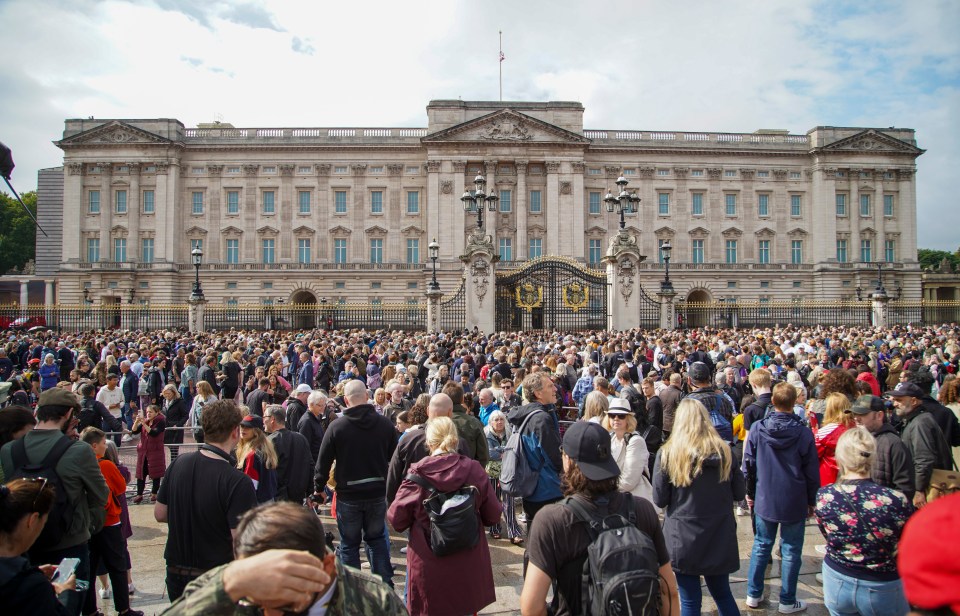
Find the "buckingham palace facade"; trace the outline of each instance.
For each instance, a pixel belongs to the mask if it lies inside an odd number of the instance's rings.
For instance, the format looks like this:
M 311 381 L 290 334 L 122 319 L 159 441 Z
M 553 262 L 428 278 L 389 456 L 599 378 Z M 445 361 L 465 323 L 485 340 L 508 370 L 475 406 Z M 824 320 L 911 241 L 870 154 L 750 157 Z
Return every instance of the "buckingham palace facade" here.
M 460 197 L 480 173 L 500 198 L 483 223 L 499 255 L 498 272 L 542 256 L 563 256 L 597 269 L 621 221 L 603 200 L 621 175 L 641 200 L 637 212 L 625 215 L 626 232 L 636 236 L 644 260 L 640 265 L 641 287 L 653 290 L 665 274 L 659 246 L 671 242 L 670 277 L 682 301 L 739 301 L 853 298 L 855 287 L 872 288 L 881 261 L 887 288 L 899 288 L 904 298 L 920 299 L 921 279 L 917 256 L 916 158 L 921 154 L 912 129 L 817 127 L 800 136 L 779 130 L 731 133 L 583 129 L 583 105 L 575 102 L 475 102 L 436 99 L 427 106 L 427 128 L 237 128 L 220 122 L 189 129 L 175 119 L 69 119 L 57 144 L 63 151 L 62 202 L 40 192 L 41 213 L 54 206 L 62 216 L 62 241 L 38 241 L 38 262 L 55 263 L 58 303 L 183 302 L 189 296 L 195 273 L 190 251 L 198 247 L 204 252 L 199 272 L 207 300 L 225 303 L 408 302 L 421 300 L 432 272 L 427 247 L 434 238 L 440 246 L 436 272 L 444 293 L 456 289 L 463 273 L 462 254 L 478 218 L 465 210 Z

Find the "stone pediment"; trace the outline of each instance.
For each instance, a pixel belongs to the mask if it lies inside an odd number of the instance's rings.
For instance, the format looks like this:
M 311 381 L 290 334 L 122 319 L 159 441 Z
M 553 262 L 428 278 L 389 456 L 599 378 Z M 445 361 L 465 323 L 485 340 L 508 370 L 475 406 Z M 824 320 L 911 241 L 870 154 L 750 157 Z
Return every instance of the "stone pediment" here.
M 803 229 L 798 227 L 793 229 L 788 232 L 788 236 L 793 237 L 803 237 L 809 234 L 807 231 Z
M 405 235 L 418 236 L 423 234 L 424 230 L 419 227 L 415 225 L 409 225 L 401 229 L 401 233 Z
M 352 230 L 343 226 L 339 225 L 329 230 L 329 234 L 336 236 L 341 235 L 348 235 L 352 233 Z
M 293 233 L 297 235 L 304 235 L 311 234 L 311 235 L 315 233 L 315 229 L 311 227 L 305 225 L 301 225 L 294 229 L 293 228 Z
M 661 238 L 671 238 L 675 236 L 675 231 L 669 227 L 665 226 L 660 228 L 659 228 L 654 232 L 656 237 Z
M 61 147 L 67 147 L 81 145 L 169 145 L 173 141 L 114 119 L 104 124 L 71 136 L 55 143 Z
M 223 229 L 219 232 L 223 235 L 228 235 L 236 236 L 244 234 L 242 230 L 234 226 L 229 226 Z
M 598 225 L 594 225 L 587 229 L 586 229 L 585 233 L 588 235 L 604 235 L 607 233 L 607 229 Z
M 186 230 L 185 233 L 188 236 L 201 235 L 205 235 L 209 232 L 205 229 L 201 228 L 197 226 L 193 226 Z
M 588 144 L 589 140 L 580 135 L 508 108 L 462 123 L 426 136 L 422 139 L 422 143 L 467 142 L 475 142 L 521 144 L 545 143 Z
M 387 233 L 387 229 L 384 228 L 377 225 L 375 225 L 365 229 L 365 233 L 375 235 L 379 234 L 380 235 L 384 235 Z
M 688 231 L 688 234 L 693 235 L 706 235 L 711 234 L 709 230 L 700 226 L 698 226 Z
M 257 228 L 257 234 L 268 235 L 275 235 L 279 233 L 277 229 L 267 225 Z
M 759 237 L 772 237 L 776 235 L 775 231 L 767 227 L 763 227 L 754 233 Z
M 542 225 L 534 224 L 529 226 L 527 230 L 529 234 L 537 234 L 541 235 L 545 234 L 546 230 Z
M 742 236 L 742 231 L 738 228 L 734 227 L 730 227 L 722 231 L 722 235 L 726 237 L 738 237 Z
M 872 153 L 876 152 L 885 153 L 898 153 L 920 155 L 925 151 L 908 143 L 885 134 L 875 129 L 867 129 L 849 137 L 844 138 L 822 147 L 819 151 L 836 151 Z

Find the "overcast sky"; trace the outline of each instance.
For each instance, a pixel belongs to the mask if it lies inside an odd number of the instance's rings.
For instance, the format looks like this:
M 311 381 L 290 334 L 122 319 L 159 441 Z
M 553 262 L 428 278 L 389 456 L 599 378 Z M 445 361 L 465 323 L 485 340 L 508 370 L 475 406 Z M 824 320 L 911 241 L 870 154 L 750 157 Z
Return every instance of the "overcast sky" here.
M 552 1 L 326 2 L 315 0 L 0 0 L 0 140 L 12 148 L 17 165 L 12 181 L 20 192 L 35 189 L 37 169 L 62 164 L 62 152 L 50 143 L 62 135 L 64 118 L 176 118 L 189 127 L 218 118 L 241 127 L 426 126 L 426 102 L 439 98 L 494 100 L 498 97 L 498 30 L 503 30 L 503 100 L 570 100 L 584 103 L 586 128 L 744 132 L 775 127 L 801 134 L 818 125 L 914 128 L 925 154 L 918 159 L 919 247 L 955 250 L 960 244 L 956 234 L 958 203 L 954 177 L 960 165 L 960 3 L 954 0 L 825 1 L 781 0 Z

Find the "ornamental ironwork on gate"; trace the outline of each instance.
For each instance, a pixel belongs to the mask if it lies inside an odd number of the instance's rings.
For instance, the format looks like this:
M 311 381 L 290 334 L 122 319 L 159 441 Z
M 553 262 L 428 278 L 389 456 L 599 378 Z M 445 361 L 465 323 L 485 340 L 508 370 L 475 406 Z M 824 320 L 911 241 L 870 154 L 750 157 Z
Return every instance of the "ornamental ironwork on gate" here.
M 660 327 L 660 312 L 661 308 L 659 300 L 654 299 L 648 295 L 642 286 L 638 286 L 638 307 L 633 311 L 637 313 L 638 319 L 637 327 L 647 329 L 656 329 Z
M 542 257 L 531 261 L 518 270 L 497 272 L 496 287 L 496 329 L 501 330 L 549 330 L 574 331 L 606 328 L 608 311 L 607 296 L 607 279 L 604 272 L 590 269 L 571 259 L 560 257 Z
M 452 331 L 463 330 L 466 325 L 465 279 L 461 279 L 459 286 L 452 296 L 443 296 L 439 303 L 439 321 L 440 329 L 444 331 Z

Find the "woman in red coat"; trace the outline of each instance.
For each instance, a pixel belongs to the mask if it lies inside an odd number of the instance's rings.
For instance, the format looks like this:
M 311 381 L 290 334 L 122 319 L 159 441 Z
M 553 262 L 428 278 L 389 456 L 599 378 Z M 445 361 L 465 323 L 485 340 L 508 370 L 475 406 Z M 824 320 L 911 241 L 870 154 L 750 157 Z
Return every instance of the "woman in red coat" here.
M 387 513 L 388 522 L 399 532 L 410 531 L 407 558 L 407 584 L 408 608 L 411 615 L 473 614 L 496 600 L 490 555 L 484 528 L 499 522 L 502 509 L 484 469 L 478 462 L 457 453 L 459 439 L 455 425 L 449 417 L 435 417 L 426 424 L 426 444 L 432 454 L 410 467 L 409 473 L 419 475 L 441 491 L 449 492 L 466 485 L 477 488 L 477 504 L 480 521 L 477 544 L 472 548 L 441 557 L 434 555 L 428 543 L 429 519 L 421 502 L 430 495 L 427 489 L 405 478 Z
M 821 486 L 826 486 L 835 483 L 838 475 L 839 468 L 835 456 L 837 442 L 842 434 L 849 428 L 854 425 L 850 411 L 851 407 L 851 402 L 847 396 L 841 393 L 832 393 L 827 396 L 823 421 L 821 426 L 815 433 L 815 440 L 818 452 Z
M 137 463 L 136 467 L 137 489 L 137 495 L 133 501 L 135 505 L 143 501 L 143 494 L 148 476 L 152 479 L 151 494 L 151 502 L 156 502 L 160 481 L 165 474 L 166 464 L 164 444 L 164 436 L 166 420 L 156 405 L 150 405 L 138 413 L 131 430 L 135 434 L 140 434 L 140 439 L 137 445 Z

